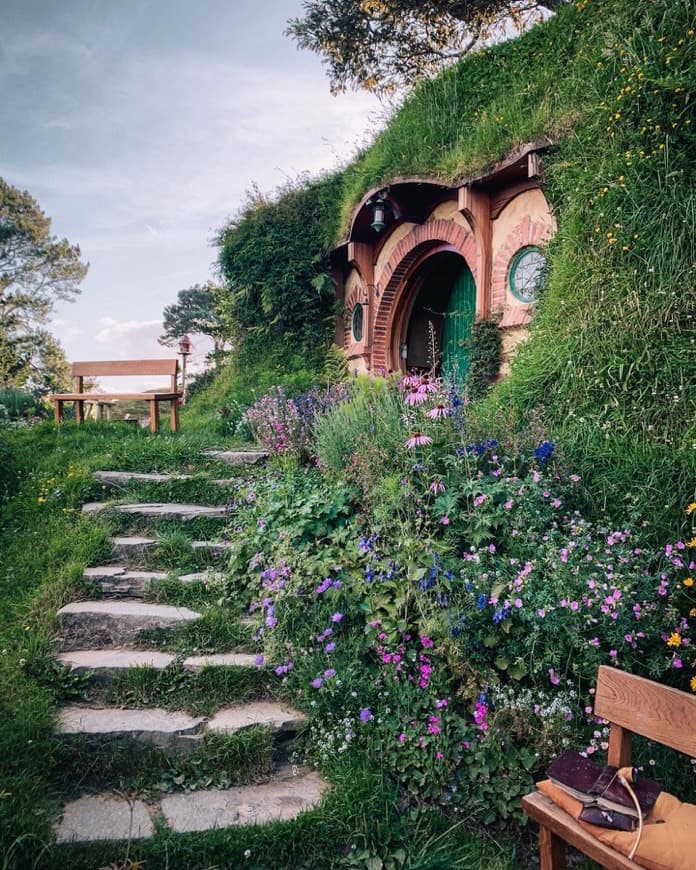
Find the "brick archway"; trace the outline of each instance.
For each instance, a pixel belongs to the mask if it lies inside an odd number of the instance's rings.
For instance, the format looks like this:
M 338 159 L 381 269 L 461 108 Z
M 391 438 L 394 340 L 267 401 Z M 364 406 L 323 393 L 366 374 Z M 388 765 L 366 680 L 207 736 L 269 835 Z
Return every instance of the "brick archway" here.
M 397 367 L 392 359 L 391 348 L 396 310 L 414 268 L 432 253 L 446 249 L 459 253 L 463 257 L 470 269 L 478 286 L 480 255 L 479 247 L 471 230 L 451 220 L 434 219 L 416 227 L 398 243 L 383 270 L 379 283 L 380 299 L 374 324 L 372 358 L 372 371 L 377 372 Z

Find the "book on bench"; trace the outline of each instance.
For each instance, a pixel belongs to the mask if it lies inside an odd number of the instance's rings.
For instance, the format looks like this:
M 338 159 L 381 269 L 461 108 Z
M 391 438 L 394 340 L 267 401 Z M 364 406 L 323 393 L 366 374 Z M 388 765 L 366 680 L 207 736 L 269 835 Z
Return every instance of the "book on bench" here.
M 629 793 L 619 780 L 617 767 L 609 765 L 603 766 L 573 751 L 565 751 L 553 762 L 546 772 L 549 779 L 557 786 L 581 802 L 584 808 L 580 818 L 584 821 L 625 830 L 632 830 L 638 817 L 637 811 Z M 651 811 L 662 788 L 656 781 L 634 777 L 631 786 L 644 817 Z

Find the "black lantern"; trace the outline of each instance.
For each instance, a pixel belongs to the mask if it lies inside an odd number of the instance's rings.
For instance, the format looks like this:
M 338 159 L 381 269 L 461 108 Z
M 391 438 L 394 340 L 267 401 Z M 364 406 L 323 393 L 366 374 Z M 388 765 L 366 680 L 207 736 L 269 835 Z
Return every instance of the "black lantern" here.
M 378 233 L 385 229 L 386 225 L 386 220 L 385 222 L 387 204 L 380 194 L 372 204 L 373 214 L 373 219 L 370 226 Z

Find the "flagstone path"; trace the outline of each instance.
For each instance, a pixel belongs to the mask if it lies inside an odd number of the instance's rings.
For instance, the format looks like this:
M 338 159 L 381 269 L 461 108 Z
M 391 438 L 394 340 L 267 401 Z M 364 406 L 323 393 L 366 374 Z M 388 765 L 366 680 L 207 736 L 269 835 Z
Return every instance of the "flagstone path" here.
M 134 668 L 161 675 L 173 668 L 190 679 L 209 668 L 257 669 L 253 652 L 236 650 L 183 656 L 155 648 L 144 648 L 143 632 L 168 629 L 197 622 L 203 614 L 195 609 L 144 600 L 149 586 L 175 577 L 182 585 L 220 581 L 222 574 L 212 570 L 174 575 L 169 571 L 142 569 L 142 560 L 158 548 L 158 538 L 125 535 L 113 538 L 109 564 L 85 568 L 83 578 L 100 597 L 69 603 L 58 610 L 57 661 L 85 680 L 89 690 L 85 701 L 64 706 L 59 712 L 55 735 L 68 748 L 78 744 L 81 751 L 108 751 L 116 745 L 138 752 L 153 747 L 184 756 L 204 750 L 209 735 L 233 735 L 252 727 L 264 728 L 285 745 L 305 724 L 305 715 L 271 698 L 228 704 L 206 716 L 152 706 L 126 708 L 99 703 L 99 691 Z M 215 828 L 292 819 L 319 803 L 328 786 L 318 773 L 276 763 L 268 780 L 225 789 L 210 788 L 172 794 L 125 795 L 116 788 L 98 793 L 86 793 L 62 803 L 54 825 L 57 844 L 113 840 L 140 840 L 175 833 L 199 832 Z M 82 512 L 97 519 L 117 515 L 123 518 L 166 519 L 186 523 L 200 518 L 224 520 L 229 514 L 226 505 L 143 503 L 118 504 L 107 501 L 86 503 Z M 190 480 L 192 475 L 145 474 L 120 471 L 98 471 L 94 477 L 106 487 L 149 485 Z M 210 451 L 205 458 L 233 465 L 253 466 L 264 461 L 266 454 L 235 451 Z M 192 551 L 223 552 L 229 541 L 189 541 Z M 229 480 L 211 480 L 218 486 L 230 485 Z

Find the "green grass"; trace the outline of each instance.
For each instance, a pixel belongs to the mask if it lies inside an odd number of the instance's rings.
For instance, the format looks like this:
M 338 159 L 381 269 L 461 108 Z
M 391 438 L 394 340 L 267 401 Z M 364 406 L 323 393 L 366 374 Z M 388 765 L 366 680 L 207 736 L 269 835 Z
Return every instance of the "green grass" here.
M 136 708 L 141 707 L 158 707 L 173 710 L 184 710 L 195 716 L 210 715 L 220 708 L 265 697 L 271 693 L 276 679 L 273 674 L 256 668 L 229 666 L 210 666 L 197 673 L 188 673 L 179 667 L 171 667 L 161 671 L 147 667 L 134 668 L 90 693 L 92 699 L 105 705 Z
M 225 788 L 249 783 L 268 776 L 271 770 L 272 750 L 272 737 L 269 731 L 259 728 L 251 728 L 230 736 L 212 735 L 205 737 L 191 755 L 183 755 L 175 750 L 137 747 L 118 741 L 111 741 L 108 746 L 97 745 L 85 738 L 76 738 L 66 742 L 58 749 L 56 771 L 48 786 L 64 800 L 86 793 L 116 789 L 145 796 L 208 787 Z
M 141 632 L 139 636 L 141 646 L 156 648 L 187 655 L 203 653 L 220 653 L 245 650 L 251 646 L 251 634 L 248 627 L 240 623 L 238 614 L 226 607 L 211 606 L 202 612 L 200 618 L 169 629 L 156 629 Z

